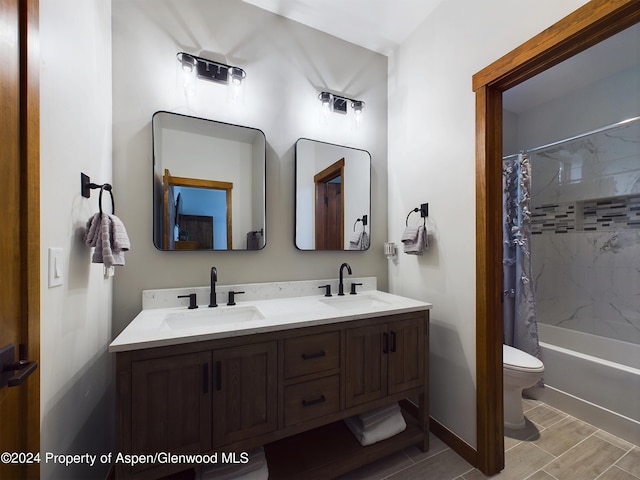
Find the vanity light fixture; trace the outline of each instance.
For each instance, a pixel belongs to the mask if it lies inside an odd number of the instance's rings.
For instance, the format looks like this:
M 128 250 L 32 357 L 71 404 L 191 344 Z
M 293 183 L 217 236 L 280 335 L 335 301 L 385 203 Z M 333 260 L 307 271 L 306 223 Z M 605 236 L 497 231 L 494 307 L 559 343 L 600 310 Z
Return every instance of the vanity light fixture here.
M 183 52 L 179 52 L 176 56 L 178 61 L 182 67 L 183 74 L 185 78 L 185 87 L 187 87 L 187 83 L 193 79 L 197 78 L 228 85 L 230 89 L 229 96 L 234 99 L 238 99 L 241 95 L 246 73 L 242 68 L 228 65 Z
M 354 112 L 356 127 L 360 127 L 362 120 L 362 118 L 364 103 L 363 101 L 355 100 L 351 103 Z
M 326 120 L 330 112 L 343 114 L 347 114 L 347 108 L 350 102 L 350 104 L 354 112 L 356 127 L 360 125 L 362 117 L 363 109 L 365 102 L 360 100 L 357 100 L 333 94 L 325 91 L 319 93 L 318 97 L 322 104 L 322 110 Z
M 327 92 L 321 92 L 318 96 L 321 102 L 322 106 L 322 110 L 323 116 L 327 119 L 330 112 L 333 111 L 333 106 L 332 95 Z

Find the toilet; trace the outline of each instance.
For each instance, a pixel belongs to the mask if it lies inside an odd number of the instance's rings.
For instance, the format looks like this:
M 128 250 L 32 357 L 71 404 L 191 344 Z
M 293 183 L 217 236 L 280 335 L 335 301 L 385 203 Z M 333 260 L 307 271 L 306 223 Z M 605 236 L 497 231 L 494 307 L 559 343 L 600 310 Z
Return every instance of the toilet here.
M 503 370 L 504 384 L 503 388 L 504 408 L 504 427 L 511 429 L 521 429 L 525 427 L 525 421 L 523 413 L 522 400 L 522 393 L 523 389 L 534 386 L 542 377 L 544 370 L 544 364 L 537 358 L 527 353 L 510 346 L 503 344 Z

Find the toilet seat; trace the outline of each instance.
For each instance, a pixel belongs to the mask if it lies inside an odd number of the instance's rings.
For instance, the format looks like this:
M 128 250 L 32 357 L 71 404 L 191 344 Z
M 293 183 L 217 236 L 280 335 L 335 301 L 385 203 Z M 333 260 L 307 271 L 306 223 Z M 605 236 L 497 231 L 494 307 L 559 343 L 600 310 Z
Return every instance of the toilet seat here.
M 510 370 L 524 372 L 539 373 L 544 371 L 544 364 L 537 358 L 527 353 L 510 346 L 503 344 L 503 368 Z

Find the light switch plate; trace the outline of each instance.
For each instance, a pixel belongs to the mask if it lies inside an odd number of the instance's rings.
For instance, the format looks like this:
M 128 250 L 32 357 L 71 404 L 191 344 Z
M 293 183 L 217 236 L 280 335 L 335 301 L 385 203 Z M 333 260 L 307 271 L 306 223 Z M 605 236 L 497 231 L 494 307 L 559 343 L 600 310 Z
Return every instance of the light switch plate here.
M 48 250 L 48 284 L 49 288 L 63 285 L 64 281 L 63 270 L 63 249 L 51 247 Z

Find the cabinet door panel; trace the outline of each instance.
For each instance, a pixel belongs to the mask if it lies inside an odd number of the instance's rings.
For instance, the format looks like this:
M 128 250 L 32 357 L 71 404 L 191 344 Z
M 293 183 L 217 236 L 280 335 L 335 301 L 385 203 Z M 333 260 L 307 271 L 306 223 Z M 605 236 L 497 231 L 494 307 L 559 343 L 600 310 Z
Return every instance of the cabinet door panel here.
M 131 442 L 133 453 L 152 453 L 156 452 L 193 453 L 209 450 L 211 446 L 211 391 L 210 387 L 211 355 L 210 351 L 176 356 L 132 362 L 132 435 Z
M 388 341 L 387 324 L 346 330 L 346 406 L 351 407 L 387 396 L 387 359 Z
M 423 320 L 418 318 L 389 324 L 390 349 L 389 358 L 389 395 L 422 385 L 423 381 L 424 363 L 423 359 L 424 353 L 424 339 Z
M 214 414 L 213 425 L 215 447 L 275 430 L 277 426 L 277 342 L 272 342 L 230 348 L 213 351 L 214 373 L 214 393 L 213 398 Z

